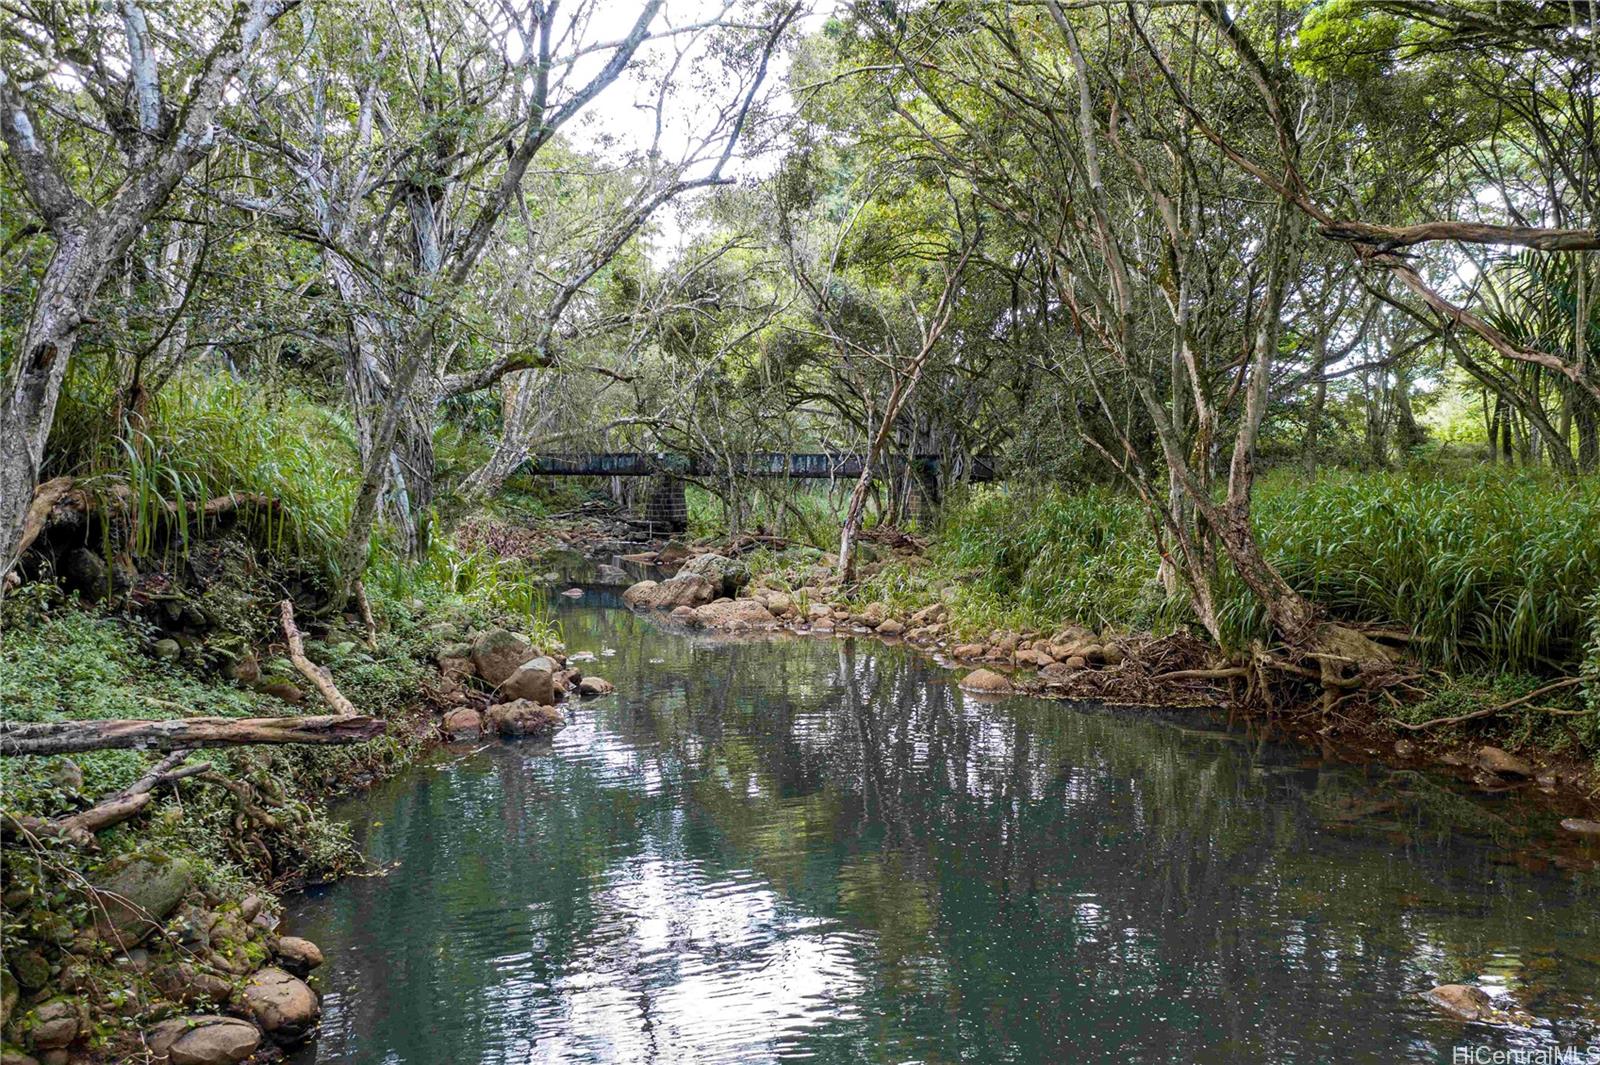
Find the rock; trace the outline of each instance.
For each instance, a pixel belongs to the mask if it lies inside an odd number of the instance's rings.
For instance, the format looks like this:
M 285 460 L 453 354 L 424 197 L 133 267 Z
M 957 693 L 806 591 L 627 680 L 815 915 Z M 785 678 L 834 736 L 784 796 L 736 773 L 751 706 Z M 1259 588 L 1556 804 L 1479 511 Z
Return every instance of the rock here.
M 537 658 L 520 664 L 498 688 L 498 692 L 507 702 L 526 700 L 539 704 L 548 705 L 555 702 L 555 695 L 553 661 L 543 658 Z
M 34 1050 L 46 1050 L 68 1046 L 77 1038 L 81 1031 L 88 1027 L 86 1012 L 76 999 L 59 996 L 48 1000 L 34 1009 L 22 1022 L 27 1032 L 27 1041 Z
M 1484 745 L 1475 752 L 1474 761 L 1477 766 L 1503 776 L 1527 778 L 1534 776 L 1534 768 L 1528 761 L 1496 747 Z
M 869 604 L 853 617 L 854 621 L 869 628 L 875 628 L 887 619 L 887 608 L 881 603 L 875 602 Z
M 720 601 L 699 607 L 695 612 L 697 622 L 707 627 L 734 630 L 764 629 L 773 627 L 777 621 L 766 607 L 754 599 Z
M 977 669 L 968 674 L 960 683 L 960 687 L 968 691 L 997 694 L 1010 692 L 1012 688 L 1010 681 L 1004 676 L 986 669 Z
M 482 732 L 482 719 L 475 709 L 464 707 L 450 711 L 441 722 L 441 730 L 451 739 L 465 739 L 477 737 Z
M 686 605 L 674 608 L 669 615 L 673 620 L 686 624 L 692 624 L 697 622 L 696 608 Z
M 297 976 L 303 977 L 312 970 L 321 966 L 324 962 L 323 951 L 313 942 L 304 938 L 292 936 L 283 936 L 273 941 L 271 945 L 272 952 L 280 961 L 284 969 Z
M 168 998 L 186 1004 L 205 1002 L 224 1003 L 228 1002 L 233 992 L 233 985 L 229 980 L 215 973 L 202 970 L 188 963 L 170 963 L 155 968 L 151 974 L 152 983 Z
M 0 1065 L 40 1065 L 39 1061 L 8 1044 L 2 1044 L 0 1048 Z
M 1489 995 L 1479 988 L 1460 984 L 1448 984 L 1437 986 L 1423 993 L 1424 997 L 1450 1015 L 1466 1021 L 1477 1021 L 1489 1016 L 1494 1012 L 1493 1002 Z
M 152 653 L 158 660 L 175 660 L 180 656 L 182 648 L 176 640 L 169 638 L 163 638 L 155 642 L 152 646 Z
M 301 1041 L 308 1035 L 320 1015 L 320 1006 L 317 997 L 303 981 L 280 968 L 269 967 L 256 972 L 248 981 L 242 991 L 243 1002 L 256 1021 L 268 1035 L 281 1044 L 291 1044 Z
M 1041 650 L 1029 649 L 1016 652 L 1015 659 L 1018 664 L 1030 666 L 1041 669 L 1053 664 L 1055 660 L 1052 656 Z
M 622 595 L 623 602 L 632 609 L 648 608 L 653 598 L 654 591 L 658 586 L 658 582 L 651 580 L 644 580 L 636 583 L 627 588 Z
M 478 675 L 491 685 L 497 687 L 503 684 L 519 666 L 536 656 L 537 652 L 526 639 L 505 629 L 497 628 L 484 633 L 475 641 L 472 651 L 472 659 Z
M 451 644 L 441 649 L 435 660 L 441 674 L 458 680 L 476 676 L 477 670 L 472 658 L 473 648 L 471 644 Z
M 1084 669 L 1088 667 L 1088 660 L 1083 656 L 1079 655 L 1075 655 L 1067 658 L 1062 664 L 1071 670 L 1076 671 Z
M 876 631 L 880 636 L 891 637 L 901 636 L 906 630 L 903 623 L 893 618 L 887 618 L 877 626 Z
M 1020 640 L 1019 636 L 1014 633 L 1008 633 L 1000 636 L 989 645 L 989 653 L 991 657 L 1002 658 L 1008 658 L 1015 652 Z
M 606 586 L 624 586 L 630 583 L 631 579 L 627 572 L 620 567 L 609 564 L 600 564 L 597 568 L 596 579 L 595 583 Z
M 19 1002 L 21 994 L 21 988 L 10 968 L 4 965 L 0 965 L 0 1028 L 4 1027 L 8 1022 L 13 1011 Z
M 510 702 L 492 705 L 485 711 L 483 719 L 485 728 L 504 736 L 550 735 L 565 725 L 564 716 L 555 707 L 536 704 L 524 698 Z
M 1125 660 L 1125 654 L 1120 646 L 1113 644 L 1105 644 L 1101 657 L 1105 664 L 1109 666 L 1116 666 L 1122 664 Z
M 1071 679 L 1077 670 L 1064 663 L 1057 662 L 1045 667 L 1040 672 L 1040 678 L 1048 684 L 1056 684 L 1065 683 Z
M 25 950 L 9 954 L 7 960 L 18 984 L 27 992 L 35 992 L 44 988 L 50 981 L 50 966 L 43 954 L 36 950 Z
M 578 692 L 584 696 L 601 696 L 614 693 L 616 689 L 612 683 L 596 676 L 587 676 L 578 681 Z
M 1600 836 L 1600 821 L 1576 818 L 1567 818 L 1560 821 L 1560 826 L 1567 831 L 1583 835 Z
M 100 935 L 123 949 L 131 948 L 156 929 L 177 907 L 191 886 L 193 873 L 189 863 L 153 850 L 120 857 L 105 865 L 92 884 L 95 896 L 96 928 Z
M 657 610 L 671 610 L 681 606 L 697 607 L 709 603 L 718 598 L 719 587 L 707 578 L 693 573 L 681 572 L 673 577 L 657 585 L 651 595 L 649 606 Z
M 811 623 L 812 631 L 816 632 L 827 633 L 834 631 L 835 625 L 832 619 L 827 617 L 816 619 Z
M 814 620 L 831 617 L 831 608 L 823 603 L 813 602 L 808 605 L 807 614 L 809 618 Z
M 959 644 L 950 653 L 958 659 L 977 659 L 983 656 L 985 649 L 984 645 L 975 643 Z
M 305 695 L 303 691 L 290 681 L 279 678 L 260 680 L 254 685 L 254 689 L 261 694 L 273 697 L 294 705 L 299 705 L 305 701 Z
M 733 598 L 750 579 L 749 566 L 741 561 L 716 554 L 704 554 L 688 559 L 680 569 L 677 576 L 692 575 L 706 579 L 718 588 L 721 594 Z
M 923 627 L 941 621 L 947 613 L 947 608 L 941 603 L 936 603 L 916 611 L 910 618 L 910 622 L 913 627 Z
M 1418 750 L 1417 744 L 1412 741 L 1401 739 L 1395 742 L 1393 749 L 1395 755 L 1402 758 L 1409 758 L 1415 756 Z
M 236 1018 L 220 1016 L 185 1016 L 164 1020 L 146 1034 L 146 1041 L 155 1062 L 168 1062 L 172 1065 L 232 1065 L 250 1058 L 258 1048 L 261 1040 L 261 1031 L 253 1024 Z

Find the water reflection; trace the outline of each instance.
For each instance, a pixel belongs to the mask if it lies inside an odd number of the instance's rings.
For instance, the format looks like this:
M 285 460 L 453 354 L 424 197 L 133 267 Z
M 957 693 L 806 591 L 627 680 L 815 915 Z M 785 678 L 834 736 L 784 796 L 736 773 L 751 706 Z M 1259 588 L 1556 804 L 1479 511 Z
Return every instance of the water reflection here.
M 400 864 L 387 878 L 348 881 L 302 904 L 291 925 L 327 948 L 325 1029 L 304 1062 L 924 1062 L 1448 1060 L 1451 1043 L 1600 1042 L 1600 925 L 1593 881 L 1502 864 L 1528 830 L 1506 807 L 1466 798 L 1433 778 L 1325 766 L 1234 734 L 1018 699 L 987 706 L 962 695 L 943 672 L 907 656 L 841 641 L 728 643 L 664 633 L 647 620 L 596 606 L 593 596 L 564 616 L 570 646 L 604 654 L 591 667 L 618 682 L 620 693 L 585 705 L 552 745 L 508 745 L 441 762 L 388 785 L 346 810 L 375 859 Z M 1436 981 L 1463 978 L 1504 986 L 1545 1022 L 1534 1034 L 1468 1029 L 1436 1017 L 1414 995 Z

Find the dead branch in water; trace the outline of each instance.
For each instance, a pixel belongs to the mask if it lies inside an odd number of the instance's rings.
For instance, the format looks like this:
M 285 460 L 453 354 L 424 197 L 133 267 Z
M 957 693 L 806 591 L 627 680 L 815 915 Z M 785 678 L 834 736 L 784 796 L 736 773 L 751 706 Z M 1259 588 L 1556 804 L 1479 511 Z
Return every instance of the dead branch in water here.
M 306 657 L 301 634 L 295 623 L 292 600 L 284 599 L 280 604 L 280 613 L 284 632 L 288 643 L 289 657 L 299 672 L 313 684 L 331 708 L 344 717 L 357 715 L 357 709 L 342 694 L 334 684 L 330 672 L 324 667 L 318 666 Z

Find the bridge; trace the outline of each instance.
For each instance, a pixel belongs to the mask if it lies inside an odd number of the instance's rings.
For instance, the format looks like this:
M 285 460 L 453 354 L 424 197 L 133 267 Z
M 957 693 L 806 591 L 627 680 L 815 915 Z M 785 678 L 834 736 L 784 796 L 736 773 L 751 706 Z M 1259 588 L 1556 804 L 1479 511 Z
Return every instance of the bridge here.
M 544 476 L 656 476 L 703 477 L 727 474 L 728 463 L 710 456 L 663 453 L 620 452 L 545 454 L 529 460 L 523 468 L 527 473 Z M 758 452 L 733 458 L 733 471 L 736 476 L 834 480 L 859 478 L 865 464 L 865 457 L 859 454 Z M 973 481 L 991 481 L 997 478 L 997 460 L 992 456 L 968 457 L 966 475 Z M 918 455 L 910 461 L 920 475 L 938 476 L 942 460 L 941 455 Z M 905 461 L 893 458 L 881 465 L 887 468 Z
M 550 453 L 529 459 L 521 470 L 534 476 L 591 477 L 656 477 L 645 507 L 645 524 L 671 533 L 683 531 L 688 521 L 682 479 L 726 476 L 731 462 L 702 454 L 628 452 Z M 757 452 L 731 458 L 732 472 L 735 476 L 807 480 L 852 481 L 860 477 L 865 465 L 864 455 L 828 452 L 807 453 Z M 888 470 L 910 468 L 928 499 L 936 505 L 941 497 L 943 457 L 924 453 L 909 459 L 891 458 L 880 464 L 876 477 Z M 993 456 L 966 456 L 960 473 L 972 481 L 985 482 L 998 479 L 998 460 Z

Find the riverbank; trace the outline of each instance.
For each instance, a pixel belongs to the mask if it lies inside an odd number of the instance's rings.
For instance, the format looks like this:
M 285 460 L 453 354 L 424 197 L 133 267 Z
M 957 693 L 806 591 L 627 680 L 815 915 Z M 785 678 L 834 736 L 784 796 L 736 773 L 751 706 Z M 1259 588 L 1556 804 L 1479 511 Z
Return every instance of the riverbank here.
M 1472 689 L 1472 680 L 1405 664 L 1403 641 L 1394 641 L 1396 666 L 1391 684 L 1329 700 L 1316 683 L 1270 691 L 1247 663 L 1179 629 L 1163 635 L 1067 622 L 1054 627 L 975 631 L 980 623 L 961 612 L 962 588 L 920 575 L 929 544 L 917 537 L 882 529 L 869 537 L 870 559 L 854 589 L 841 588 L 821 553 L 810 549 L 775 551 L 759 546 L 742 559 L 716 553 L 713 544 L 628 556 L 635 564 L 661 567 L 664 580 L 636 582 L 624 595 L 631 607 L 664 613 L 686 627 L 864 636 L 910 646 L 963 673 L 962 687 L 983 694 L 1027 693 L 1055 699 L 1147 706 L 1216 708 L 1268 724 L 1279 734 L 1351 761 L 1373 761 L 1401 768 L 1434 768 L 1460 776 L 1486 791 L 1529 790 L 1563 812 L 1566 830 L 1579 837 L 1600 834 L 1600 756 L 1585 735 L 1568 726 L 1552 744 L 1550 721 L 1585 714 L 1581 686 L 1536 676 L 1514 677 L 1516 687 Z
M 558 729 L 567 688 L 575 700 L 580 676 L 567 666 L 530 575 L 495 571 L 493 562 L 443 547 L 449 581 L 412 570 L 405 581 L 373 580 L 368 618 L 354 603 L 345 613 L 326 610 L 317 587 L 243 537 L 224 533 L 186 546 L 185 554 L 126 562 L 111 593 L 46 580 L 22 586 L 1 604 L 0 695 L 8 725 L 176 723 L 180 720 L 234 721 L 360 720 L 383 734 L 366 742 L 229 747 L 161 756 L 129 748 L 3 760 L 5 836 L 0 903 L 6 945 L 0 1013 L 5 1065 L 125 1061 L 230 1062 L 296 1044 L 313 1032 L 321 1005 L 305 980 L 323 957 L 316 944 L 277 932 L 283 896 L 309 884 L 372 872 L 366 857 L 326 811 L 329 798 L 362 790 L 413 765 L 444 738 L 443 725 L 472 717 L 474 736 L 521 735 Z

